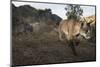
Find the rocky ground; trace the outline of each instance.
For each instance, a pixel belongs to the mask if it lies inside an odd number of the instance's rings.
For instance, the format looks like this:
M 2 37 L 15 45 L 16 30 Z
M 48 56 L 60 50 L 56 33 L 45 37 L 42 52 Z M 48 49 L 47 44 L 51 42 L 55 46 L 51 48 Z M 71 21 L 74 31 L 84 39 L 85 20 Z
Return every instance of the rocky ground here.
M 34 33 L 29 34 L 25 34 L 16 36 L 12 36 L 12 61 L 13 65 L 32 65 L 45 64 L 60 63 L 74 62 L 89 61 L 95 61 L 96 59 L 96 47 L 95 43 L 90 42 L 85 40 L 81 41 L 78 46 L 75 46 L 77 54 L 78 54 L 77 56 L 73 55 L 71 48 L 68 47 L 68 43 L 65 41 L 59 41 L 58 35 L 56 34 L 53 33 L 55 32 L 48 32 L 50 33 L 46 33 L 32 34 Z

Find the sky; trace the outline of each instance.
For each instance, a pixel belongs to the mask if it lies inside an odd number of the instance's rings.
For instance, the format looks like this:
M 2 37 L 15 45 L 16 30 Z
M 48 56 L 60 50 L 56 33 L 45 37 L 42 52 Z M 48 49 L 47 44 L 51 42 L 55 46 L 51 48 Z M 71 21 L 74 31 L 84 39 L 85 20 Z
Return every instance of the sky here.
M 64 4 L 55 4 L 41 3 L 27 2 L 21 2 L 17 1 L 16 3 L 16 1 L 12 1 L 13 4 L 17 7 L 24 5 L 29 5 L 36 8 L 37 9 L 43 9 L 50 8 L 51 9 L 53 14 L 57 14 L 59 16 L 64 19 L 66 19 L 66 14 L 65 16 L 66 12 L 65 8 L 67 4 L 66 5 Z M 83 16 L 87 17 L 88 16 L 94 15 L 95 13 L 95 7 L 93 6 L 80 6 L 83 10 Z

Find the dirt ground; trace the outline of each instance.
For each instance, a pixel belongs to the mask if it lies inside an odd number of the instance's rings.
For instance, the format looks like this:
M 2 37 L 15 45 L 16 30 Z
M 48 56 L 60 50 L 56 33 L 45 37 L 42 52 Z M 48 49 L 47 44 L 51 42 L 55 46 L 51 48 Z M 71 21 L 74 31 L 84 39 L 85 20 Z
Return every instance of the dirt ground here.
M 77 56 L 73 55 L 71 48 L 68 47 L 68 43 L 65 41 L 60 41 L 57 34 L 53 34 L 53 32 L 48 32 L 50 33 L 46 33 L 40 34 L 42 33 L 36 34 L 27 34 L 16 36 L 12 36 L 12 64 L 15 65 L 32 65 L 45 64 L 60 63 L 74 62 L 89 61 L 95 61 L 96 59 L 96 47 L 95 43 L 90 42 L 85 40 L 81 41 L 78 46 L 75 46 L 77 54 L 78 54 Z

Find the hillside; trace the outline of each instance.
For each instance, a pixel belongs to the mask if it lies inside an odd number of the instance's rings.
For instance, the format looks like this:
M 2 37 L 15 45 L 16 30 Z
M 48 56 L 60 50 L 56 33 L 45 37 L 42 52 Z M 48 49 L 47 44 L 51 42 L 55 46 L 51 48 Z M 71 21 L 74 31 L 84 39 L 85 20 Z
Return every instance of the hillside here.
M 43 29 L 41 28 L 46 29 L 45 27 L 52 25 L 53 27 L 57 24 L 59 24 L 59 23 L 62 19 L 58 16 L 56 14 L 52 14 L 52 13 L 51 9 L 47 9 L 41 10 L 43 9 L 37 9 L 28 5 L 24 5 L 17 7 L 13 4 L 12 5 L 12 28 L 13 32 L 24 32 L 27 31 L 28 33 L 30 28 L 32 32 L 33 29 L 31 28 L 35 25 L 36 28 L 37 26 L 39 32 L 41 30 L 39 29 Z

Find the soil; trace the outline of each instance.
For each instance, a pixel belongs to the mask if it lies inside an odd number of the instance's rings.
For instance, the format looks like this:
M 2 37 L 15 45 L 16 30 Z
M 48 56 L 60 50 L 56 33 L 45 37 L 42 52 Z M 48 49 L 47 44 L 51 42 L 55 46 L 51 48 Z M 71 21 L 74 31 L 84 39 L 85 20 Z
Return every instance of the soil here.
M 51 32 L 47 33 L 40 33 L 36 34 L 30 33 L 32 34 L 24 34 L 13 36 L 12 37 L 12 64 L 15 65 L 33 65 L 48 64 L 61 63 L 65 63 L 80 62 L 92 61 L 96 61 L 96 44 L 86 40 L 81 40 L 78 46 L 75 46 L 76 52 L 77 52 L 77 56 L 74 55 L 70 47 L 69 47 L 67 42 L 65 41 L 67 40 L 61 41 L 60 41 L 57 34 L 54 34 L 54 32 Z

